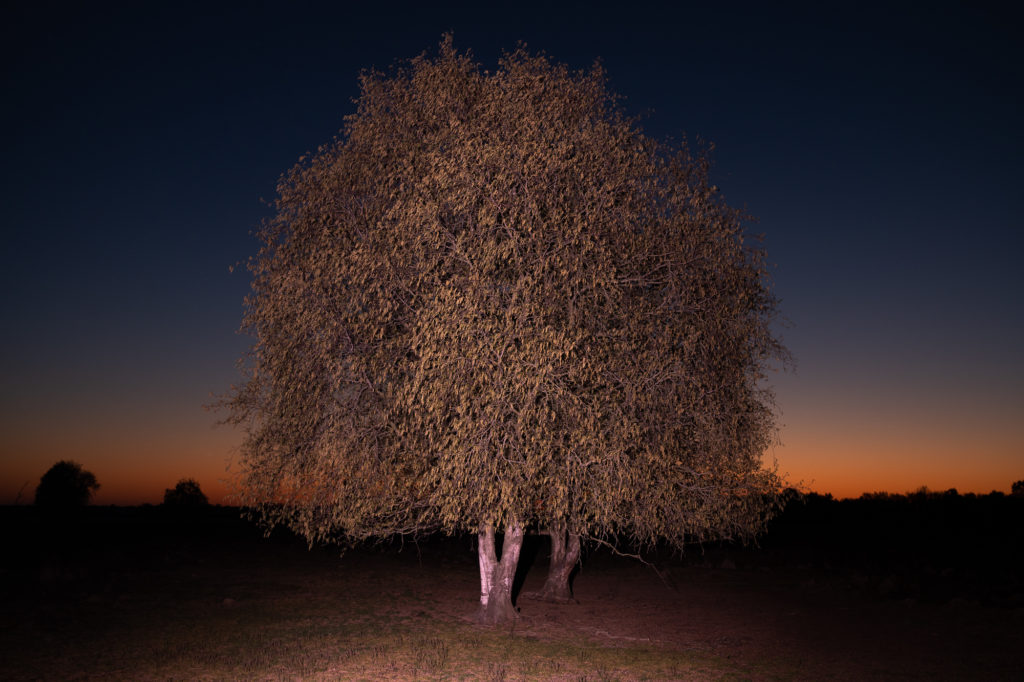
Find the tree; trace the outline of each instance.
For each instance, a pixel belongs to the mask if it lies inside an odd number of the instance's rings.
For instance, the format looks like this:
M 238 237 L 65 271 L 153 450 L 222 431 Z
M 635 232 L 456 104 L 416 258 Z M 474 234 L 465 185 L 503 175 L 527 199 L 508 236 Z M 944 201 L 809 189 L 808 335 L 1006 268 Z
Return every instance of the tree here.
M 173 489 L 165 489 L 164 501 L 163 504 L 169 507 L 184 508 L 195 508 L 207 506 L 208 502 L 206 495 L 201 490 L 199 484 L 196 480 L 190 478 L 180 480 Z
M 67 509 L 88 505 L 92 495 L 100 486 L 94 474 L 83 469 L 81 464 L 68 460 L 62 460 L 53 465 L 41 478 L 35 493 L 35 505 L 52 509 Z
M 1011 495 L 1015 497 L 1024 497 L 1024 480 L 1020 480 L 1013 483 L 1011 487 Z
M 653 141 L 621 112 L 599 66 L 580 74 L 520 49 L 504 57 L 493 74 L 453 49 L 449 35 L 436 58 L 423 55 L 389 73 L 364 72 L 356 113 L 347 117 L 341 136 L 292 169 L 279 182 L 275 216 L 264 225 L 243 327 L 256 338 L 243 366 L 248 380 L 229 397 L 230 421 L 249 427 L 241 454 L 240 499 L 270 524 L 285 523 L 315 542 L 333 539 L 348 542 L 438 529 L 479 533 L 482 623 L 515 618 L 510 592 L 524 532 L 531 525 L 550 529 L 571 572 L 581 537 L 650 543 L 663 538 L 678 548 L 695 539 L 751 534 L 760 528 L 780 483 L 761 459 L 773 431 L 771 392 L 762 385 L 767 367 L 786 354 L 769 329 L 777 306 L 769 291 L 762 252 L 745 237 L 740 213 L 728 207 L 710 182 L 707 155 Z
M 540 592 L 529 595 L 535 599 L 560 603 L 570 601 L 572 597 L 569 579 L 580 557 L 581 549 L 581 538 L 579 532 L 571 532 L 565 528 L 564 524 L 556 524 L 553 528 L 548 530 L 546 534 L 550 536 L 551 546 L 548 575 Z

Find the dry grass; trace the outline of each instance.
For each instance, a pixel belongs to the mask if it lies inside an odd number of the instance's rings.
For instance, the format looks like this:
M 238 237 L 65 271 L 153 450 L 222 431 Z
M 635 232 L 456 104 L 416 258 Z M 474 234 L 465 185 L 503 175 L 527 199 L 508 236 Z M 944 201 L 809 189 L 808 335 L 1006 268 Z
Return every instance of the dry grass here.
M 739 671 L 729 662 L 703 652 L 684 652 L 655 645 L 616 646 L 574 632 L 541 636 L 515 629 L 482 629 L 467 620 L 473 608 L 474 561 L 436 561 L 426 567 L 409 555 L 355 553 L 339 561 L 336 555 L 271 544 L 262 548 L 203 550 L 168 555 L 141 566 L 124 557 L 61 580 L 47 579 L 38 593 L 17 600 L 20 611 L 3 618 L 4 679 L 265 680 L 618 680 L 716 679 L 737 677 Z
M 364 680 L 445 679 L 508 680 L 560 679 L 575 680 L 715 678 L 727 676 L 729 669 L 710 658 L 654 648 L 603 646 L 587 639 L 545 640 L 507 630 L 487 630 L 420 612 L 410 617 L 399 613 L 416 603 L 403 602 L 400 609 L 393 598 L 384 600 L 346 600 L 335 596 L 296 591 L 286 594 L 255 595 L 226 604 L 208 598 L 159 603 L 110 603 L 92 597 L 84 603 L 68 604 L 70 612 L 52 611 L 34 627 L 10 633 L 18 645 L 6 653 L 5 678 L 83 679 L 104 678 L 217 680 L 222 679 L 341 679 Z
M 266 540 L 235 517 L 199 517 L 188 523 L 170 522 L 155 511 L 100 511 L 59 536 L 24 513 L 9 512 L 1 528 L 7 551 L 0 562 L 0 677 L 5 680 L 120 679 L 143 680 L 695 680 L 1018 679 L 1022 664 L 1024 614 L 1015 600 L 975 602 L 970 582 L 944 602 L 887 595 L 860 579 L 861 565 L 825 567 L 812 550 L 717 550 L 666 563 L 658 574 L 631 561 L 597 552 L 588 555 L 576 582 L 578 603 L 559 606 L 523 600 L 521 618 L 512 629 L 482 629 L 470 622 L 478 590 L 477 563 L 469 539 L 433 540 L 427 547 L 350 552 L 340 559 L 336 550 L 307 548 L 284 536 Z M 523 590 L 538 589 L 544 578 L 545 552 L 536 551 Z M 903 575 L 892 560 L 879 575 Z

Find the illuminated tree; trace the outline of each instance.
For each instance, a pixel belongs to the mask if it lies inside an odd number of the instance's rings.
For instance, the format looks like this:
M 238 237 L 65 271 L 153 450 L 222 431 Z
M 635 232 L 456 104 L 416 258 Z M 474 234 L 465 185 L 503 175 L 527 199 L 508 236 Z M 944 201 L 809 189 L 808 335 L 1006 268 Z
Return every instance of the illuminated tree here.
M 257 339 L 245 363 L 248 381 L 229 398 L 233 421 L 249 427 L 241 458 L 240 496 L 269 523 L 286 523 L 312 541 L 348 541 L 433 530 L 478 532 L 481 576 L 481 622 L 512 619 L 511 587 L 524 532 L 529 525 L 546 528 L 566 546 L 559 565 L 573 567 L 579 536 L 647 543 L 663 538 L 678 548 L 690 540 L 755 532 L 779 485 L 760 460 L 773 429 L 771 394 L 760 384 L 768 364 L 784 354 L 768 329 L 775 310 L 760 251 L 746 242 L 739 217 L 709 184 L 707 157 L 653 141 L 620 112 L 599 68 L 580 74 L 519 49 L 491 73 L 453 49 L 448 36 L 435 59 L 424 55 L 388 74 L 364 72 L 356 113 L 346 118 L 342 135 L 283 176 L 274 216 L 262 230 L 263 248 L 250 265 L 254 277 L 244 327 Z M 494 549 L 498 533 L 505 533 L 500 559 Z M 564 596 L 557 585 L 546 596 Z
M 67 459 L 56 463 L 42 476 L 35 492 L 35 505 L 53 509 L 64 509 L 84 506 L 88 504 L 94 491 L 100 487 L 94 474 L 83 469 L 81 464 Z
M 208 500 L 205 494 L 201 491 L 199 483 L 195 480 L 191 479 L 181 479 L 173 489 L 165 489 L 164 501 L 163 504 L 170 507 L 185 508 L 194 508 L 208 506 Z

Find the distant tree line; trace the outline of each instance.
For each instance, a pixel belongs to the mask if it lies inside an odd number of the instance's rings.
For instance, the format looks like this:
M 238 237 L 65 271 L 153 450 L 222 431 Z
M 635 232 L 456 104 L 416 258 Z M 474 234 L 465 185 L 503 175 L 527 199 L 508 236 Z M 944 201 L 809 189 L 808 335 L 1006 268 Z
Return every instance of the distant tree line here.
M 866 493 L 855 499 L 836 500 L 832 495 L 787 490 L 784 511 L 772 521 L 764 538 L 765 542 L 786 544 L 788 540 L 813 536 L 816 543 L 850 549 L 871 545 L 898 548 L 901 552 L 940 547 L 949 552 L 955 546 L 976 546 L 997 544 L 1010 537 L 1024 538 L 1024 495 L 1020 493 L 1022 486 L 1017 484 L 1012 495 L 997 490 L 986 494 L 960 493 L 955 489 L 932 491 L 924 487 L 902 494 L 883 492 Z
M 1004 492 L 994 490 L 987 494 L 965 493 L 961 494 L 956 488 L 951 488 L 944 491 L 936 491 L 923 486 L 914 491 L 903 493 L 875 492 L 865 493 L 860 496 L 860 500 L 869 501 L 873 500 L 906 501 L 943 500 L 957 498 L 967 499 L 1000 498 L 1007 497 Z M 1018 481 L 1012 484 L 1011 496 L 1018 497 L 1024 497 L 1024 481 Z
M 784 504 L 802 503 L 821 504 L 857 501 L 869 502 L 873 501 L 892 502 L 905 502 L 946 500 L 959 498 L 964 500 L 987 499 L 1002 499 L 1008 497 L 1005 492 L 994 490 L 988 493 L 960 493 L 955 487 L 941 491 L 929 489 L 926 485 L 915 490 L 902 493 L 897 493 L 881 491 L 865 492 L 857 498 L 838 500 L 830 493 L 823 494 L 811 491 L 800 491 L 794 488 L 789 488 L 784 491 L 783 498 Z M 1024 498 L 1024 480 L 1013 482 L 1009 497 Z
M 84 507 L 89 504 L 93 495 L 100 487 L 97 477 L 90 471 L 84 469 L 81 464 L 72 460 L 62 460 L 51 466 L 41 478 L 35 492 L 35 505 L 42 508 L 58 510 L 67 510 Z M 198 482 L 192 478 L 182 478 L 174 488 L 165 490 L 163 504 L 168 507 L 177 508 L 201 508 L 209 505 L 208 498 L 202 491 Z

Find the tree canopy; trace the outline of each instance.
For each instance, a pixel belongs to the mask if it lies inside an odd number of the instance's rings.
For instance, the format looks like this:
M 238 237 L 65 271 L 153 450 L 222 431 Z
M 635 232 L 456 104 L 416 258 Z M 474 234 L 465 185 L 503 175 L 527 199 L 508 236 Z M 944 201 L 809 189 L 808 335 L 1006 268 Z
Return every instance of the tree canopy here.
M 62 460 L 53 465 L 41 478 L 35 492 L 35 504 L 42 507 L 53 508 L 69 508 L 88 505 L 92 495 L 100 486 L 94 474 L 83 469 L 81 464 L 70 460 Z
M 208 500 L 205 494 L 201 490 L 199 483 L 195 479 L 187 478 L 179 480 L 173 489 L 165 489 L 164 499 L 163 504 L 169 507 L 186 508 L 193 508 L 204 507 L 208 505 Z
M 580 73 L 520 47 L 488 72 L 445 37 L 436 56 L 423 55 L 387 72 L 363 72 L 356 113 L 346 117 L 340 136 L 297 164 L 279 182 L 275 214 L 261 229 L 262 249 L 250 263 L 253 280 L 243 327 L 256 341 L 243 363 L 247 381 L 228 398 L 232 421 L 248 427 L 241 457 L 240 499 L 274 523 L 287 523 L 313 541 L 540 524 L 595 537 L 625 537 L 645 543 L 664 538 L 677 546 L 695 539 L 748 534 L 758 529 L 780 482 L 762 458 L 774 429 L 771 393 L 764 384 L 766 370 L 786 354 L 769 329 L 776 311 L 762 251 L 745 233 L 742 218 L 710 183 L 708 153 L 651 139 L 624 113 L 599 67 Z

